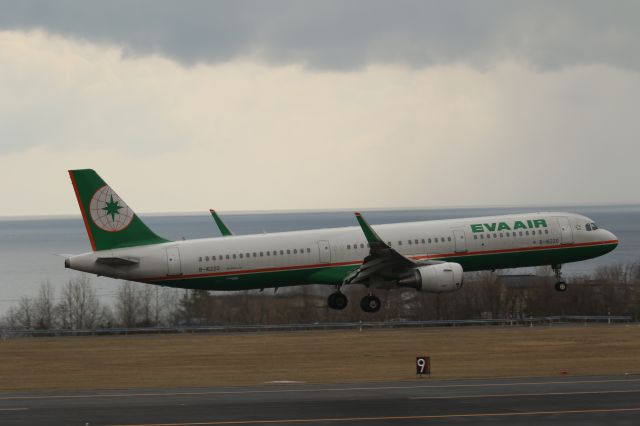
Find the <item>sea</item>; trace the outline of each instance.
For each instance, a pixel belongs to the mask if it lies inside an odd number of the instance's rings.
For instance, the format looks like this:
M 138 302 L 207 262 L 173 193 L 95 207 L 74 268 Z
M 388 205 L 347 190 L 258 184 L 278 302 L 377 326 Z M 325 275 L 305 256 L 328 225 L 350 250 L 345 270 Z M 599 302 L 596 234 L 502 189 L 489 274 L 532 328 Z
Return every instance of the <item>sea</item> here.
M 64 257 L 68 254 L 77 254 L 90 251 L 90 245 L 80 216 L 62 217 L 0 218 L 0 316 L 23 296 L 35 297 L 42 282 L 49 281 L 57 291 L 78 273 L 64 268 Z M 563 265 L 563 273 L 568 277 L 593 273 L 601 266 L 632 263 L 640 260 L 640 205 L 619 205 L 615 206 L 562 206 L 455 208 L 388 210 L 362 210 L 370 224 L 377 224 L 470 217 L 538 211 L 563 211 L 582 214 L 592 219 L 601 227 L 613 232 L 621 242 L 616 250 L 604 256 L 591 260 Z M 223 219 L 235 234 L 271 233 L 284 231 L 353 226 L 356 222 L 352 211 L 293 211 L 295 212 L 221 213 Z M 209 212 L 200 213 L 139 215 L 158 235 L 173 240 L 216 237 L 220 236 Z M 92 282 L 101 301 L 108 304 L 113 302 L 120 281 L 103 277 L 93 277 Z

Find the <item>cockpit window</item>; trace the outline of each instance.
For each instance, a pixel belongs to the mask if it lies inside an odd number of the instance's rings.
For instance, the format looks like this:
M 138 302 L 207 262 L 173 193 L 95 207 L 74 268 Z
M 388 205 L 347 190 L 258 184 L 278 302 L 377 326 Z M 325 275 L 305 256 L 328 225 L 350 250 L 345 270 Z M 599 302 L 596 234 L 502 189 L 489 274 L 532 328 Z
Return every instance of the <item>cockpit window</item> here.
M 594 223 L 588 223 L 585 225 L 585 229 L 588 231 L 594 231 L 598 229 L 598 226 Z

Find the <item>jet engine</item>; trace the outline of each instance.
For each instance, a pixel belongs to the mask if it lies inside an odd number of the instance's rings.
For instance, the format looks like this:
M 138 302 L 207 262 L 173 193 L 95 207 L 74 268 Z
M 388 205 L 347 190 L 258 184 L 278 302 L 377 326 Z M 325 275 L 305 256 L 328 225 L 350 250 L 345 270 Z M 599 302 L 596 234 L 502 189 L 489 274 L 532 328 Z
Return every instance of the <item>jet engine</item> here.
M 410 274 L 398 280 L 398 286 L 413 288 L 427 292 L 440 293 L 456 291 L 462 287 L 462 282 L 463 270 L 461 265 L 457 263 L 449 262 L 423 266 L 413 269 Z

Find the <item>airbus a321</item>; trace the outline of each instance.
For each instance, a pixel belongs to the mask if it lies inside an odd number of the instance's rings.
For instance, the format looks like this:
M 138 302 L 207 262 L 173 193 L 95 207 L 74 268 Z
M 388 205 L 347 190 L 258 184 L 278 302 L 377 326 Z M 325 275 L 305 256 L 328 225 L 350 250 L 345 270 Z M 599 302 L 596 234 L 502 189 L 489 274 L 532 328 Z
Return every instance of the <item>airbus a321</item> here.
M 354 213 L 358 226 L 252 235 L 234 235 L 212 210 L 213 216 L 225 237 L 170 241 L 155 234 L 113 190 L 91 169 L 69 171 L 86 229 L 93 251 L 64 259 L 67 268 L 113 278 L 187 289 L 218 290 L 238 290 L 271 288 L 310 284 L 332 285 L 336 290 L 328 297 L 328 306 L 339 311 L 347 306 L 349 300 L 341 290 L 343 286 L 358 284 L 368 287 L 368 293 L 359 303 L 365 312 L 377 312 L 382 304 L 375 294 L 378 289 L 412 288 L 418 291 L 442 293 L 460 290 L 463 282 L 463 272 L 550 265 L 556 276 L 555 290 L 564 291 L 568 288 L 561 274 L 561 264 L 603 256 L 617 247 L 618 241 L 614 234 L 597 226 L 590 218 L 577 214 L 558 212 L 532 213 L 459 219 L 414 222 L 371 226 L 360 213 Z

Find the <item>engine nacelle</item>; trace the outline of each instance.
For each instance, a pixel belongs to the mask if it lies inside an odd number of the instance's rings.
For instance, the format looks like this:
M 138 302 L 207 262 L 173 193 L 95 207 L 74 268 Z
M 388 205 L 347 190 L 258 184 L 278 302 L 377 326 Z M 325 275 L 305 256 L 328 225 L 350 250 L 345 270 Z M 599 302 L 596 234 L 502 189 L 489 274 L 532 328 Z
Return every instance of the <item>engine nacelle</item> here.
M 447 262 L 419 267 L 414 269 L 411 274 L 403 278 L 398 281 L 398 286 L 405 287 L 409 287 L 428 292 L 439 293 L 450 292 L 458 290 L 462 287 L 462 282 L 463 270 L 461 265 L 457 263 Z

